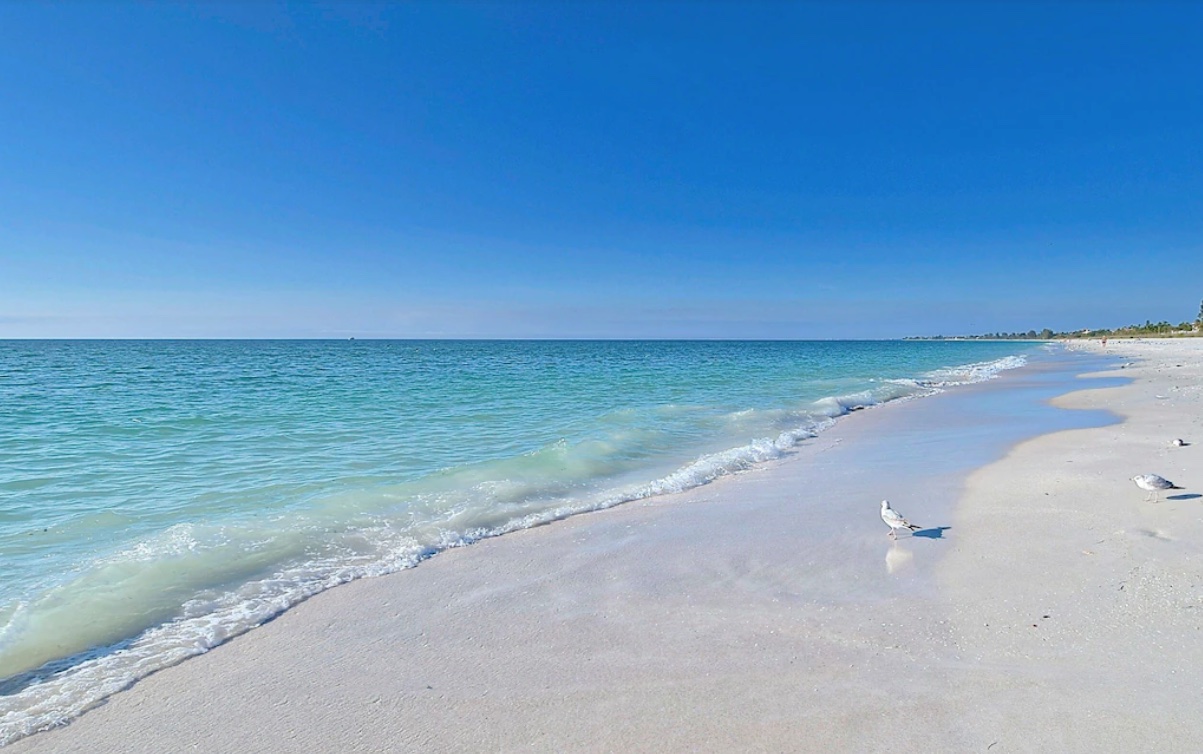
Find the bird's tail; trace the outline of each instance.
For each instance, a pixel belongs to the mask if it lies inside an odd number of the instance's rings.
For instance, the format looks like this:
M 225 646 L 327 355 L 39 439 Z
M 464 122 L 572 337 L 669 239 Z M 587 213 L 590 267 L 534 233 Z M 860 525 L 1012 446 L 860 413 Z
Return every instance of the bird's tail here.
M 1181 489 L 1186 489 L 1183 487 L 1175 485 L 1171 485 L 1168 489 L 1176 489 L 1180 490 Z
M 909 529 L 913 531 L 921 529 L 923 527 L 917 526 L 919 525 L 910 524 L 908 523 L 907 525 Z

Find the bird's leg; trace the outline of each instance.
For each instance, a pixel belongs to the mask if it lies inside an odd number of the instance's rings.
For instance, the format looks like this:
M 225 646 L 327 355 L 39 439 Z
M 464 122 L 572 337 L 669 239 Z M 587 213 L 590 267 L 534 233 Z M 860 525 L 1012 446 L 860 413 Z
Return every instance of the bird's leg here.
M 895 529 L 891 528 L 888 533 L 888 536 L 892 539 L 896 539 Z

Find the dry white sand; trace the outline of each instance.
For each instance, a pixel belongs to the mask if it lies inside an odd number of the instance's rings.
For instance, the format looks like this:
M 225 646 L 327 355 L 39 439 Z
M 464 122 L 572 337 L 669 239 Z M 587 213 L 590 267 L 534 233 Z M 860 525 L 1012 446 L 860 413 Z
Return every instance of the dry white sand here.
M 908 404 L 894 404 L 849 418 L 784 463 L 691 491 L 568 520 L 439 555 L 414 570 L 333 589 L 209 653 L 149 677 L 68 726 L 16 742 L 12 752 L 325 751 L 1203 751 L 1203 722 L 1198 714 L 1203 669 L 1203 340 L 1109 344 L 1131 362 L 1131 385 L 1073 393 L 1057 401 L 1068 408 L 1104 407 L 1125 417 L 1124 424 L 1043 435 L 966 477 L 955 446 L 969 434 L 953 394 Z M 883 495 L 918 524 L 950 527 L 938 537 L 888 539 L 877 509 Z M 1156 472 L 1187 488 L 1151 505 L 1127 478 Z M 944 460 L 915 465 L 916 453 Z M 823 489 L 826 499 L 808 499 L 809 489 Z M 1175 436 L 1193 444 L 1172 448 Z
M 1200 692 L 1203 688 L 1203 427 L 1203 339 L 1181 340 L 1111 341 L 1105 350 L 1129 360 L 1120 374 L 1135 379 L 1131 385 L 1072 393 L 1053 402 L 1072 409 L 1106 408 L 1125 417 L 1122 424 L 1043 436 L 1017 446 L 1005 459 L 973 474 L 956 516 L 958 543 L 942 566 L 941 592 L 951 619 L 951 635 L 962 663 L 952 693 L 962 696 L 974 729 L 994 732 L 1006 751 L 1203 751 Z M 1156 472 L 1187 489 L 1163 493 L 1159 504 L 1147 503 L 1130 476 Z M 1191 444 L 1174 448 L 1175 437 Z M 1077 346 L 1103 350 L 1096 342 Z

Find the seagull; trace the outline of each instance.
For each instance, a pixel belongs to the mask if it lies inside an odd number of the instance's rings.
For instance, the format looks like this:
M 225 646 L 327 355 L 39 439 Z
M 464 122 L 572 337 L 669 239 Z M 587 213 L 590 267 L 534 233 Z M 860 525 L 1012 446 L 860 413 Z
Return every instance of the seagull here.
M 883 500 L 881 504 L 881 515 L 882 519 L 890 528 L 889 535 L 892 539 L 896 538 L 896 530 L 905 528 L 911 531 L 920 529 L 921 527 L 911 524 L 900 514 L 896 510 L 892 509 L 888 500 Z
M 1189 444 L 1180 438 L 1175 438 L 1177 439 L 1172 440 L 1171 444 L 1176 447 L 1183 447 Z
M 1176 485 L 1162 477 L 1155 474 L 1144 474 L 1132 477 L 1131 479 L 1140 489 L 1145 490 L 1153 494 L 1153 502 L 1157 502 L 1161 490 L 1181 489 L 1185 488 Z

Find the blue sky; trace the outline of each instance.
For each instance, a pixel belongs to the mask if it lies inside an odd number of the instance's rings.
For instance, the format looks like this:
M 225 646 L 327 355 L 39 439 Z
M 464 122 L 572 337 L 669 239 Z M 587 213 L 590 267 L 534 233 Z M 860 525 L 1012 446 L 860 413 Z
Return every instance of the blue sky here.
M 1203 3 L 898 3 L 690 3 L 133 4 L 93 2 L 0 4 L 0 337 L 596 337 L 781 338 L 874 337 L 1120 325 L 1135 321 L 1192 319 L 1203 293 Z

